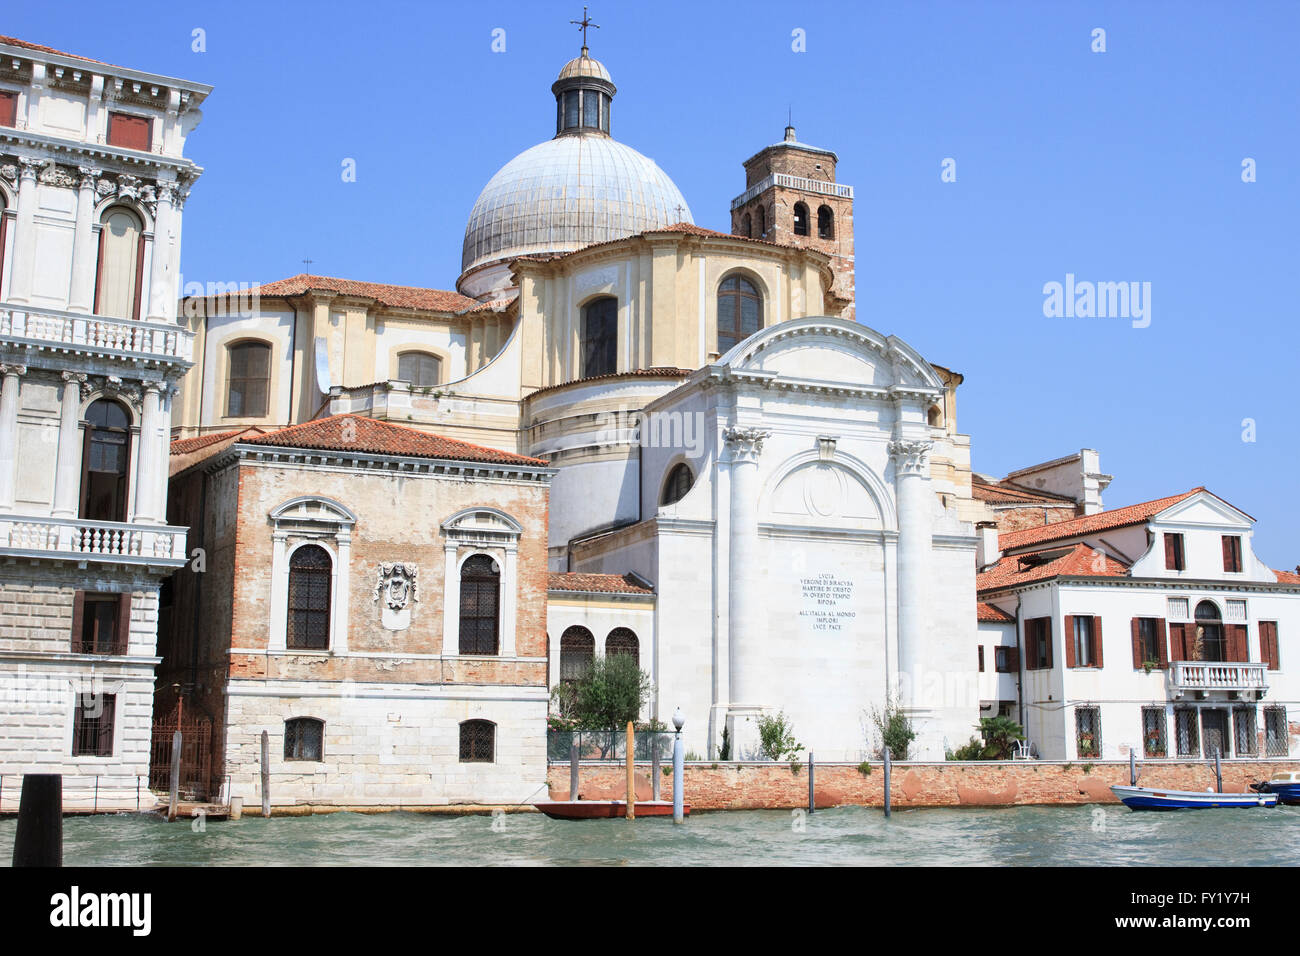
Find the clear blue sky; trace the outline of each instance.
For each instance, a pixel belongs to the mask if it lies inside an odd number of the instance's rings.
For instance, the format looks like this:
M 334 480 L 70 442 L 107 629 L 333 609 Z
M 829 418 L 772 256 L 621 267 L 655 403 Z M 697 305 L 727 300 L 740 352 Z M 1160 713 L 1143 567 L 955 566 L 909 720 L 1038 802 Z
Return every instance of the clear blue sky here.
M 1300 259 L 1300 3 L 772 3 L 598 2 L 591 46 L 618 84 L 614 135 L 652 157 L 677 181 L 701 225 L 727 231 L 729 200 L 743 189 L 742 159 L 781 136 L 789 105 L 802 140 L 838 151 L 840 180 L 855 186 L 858 317 L 967 376 L 959 392 L 958 427 L 972 435 L 974 468 L 995 474 L 1092 446 L 1115 479 L 1105 500 L 1113 507 L 1204 485 L 1258 518 L 1256 550 L 1276 568 L 1300 563 L 1300 513 L 1296 498 L 1297 263 Z M 298 273 L 309 254 L 319 274 L 451 289 L 458 273 L 464 222 L 482 184 L 510 157 L 553 134 L 552 79 L 578 47 L 582 3 L 223 3 L 219 7 L 142 1 L 120 18 L 91 6 L 13 5 L 2 30 L 69 52 L 214 85 L 187 153 L 207 169 L 186 208 L 183 267 L 186 280 L 267 281 Z M 1151 282 L 1151 325 L 1137 330 L 1124 318 L 1044 318 L 1042 286 L 1069 273 L 1082 280 Z M 341 182 L 341 161 L 357 160 L 357 183 Z M 491 53 L 491 31 L 506 30 L 506 53 Z M 954 158 L 958 181 L 941 183 L 941 162 Z M 1106 53 L 1091 52 L 1093 28 L 1106 30 Z M 1245 157 L 1256 160 L 1258 182 L 1240 180 Z M 190 51 L 194 28 L 206 30 L 206 53 Z M 1242 442 L 1244 418 L 1256 420 L 1257 442 Z M 806 53 L 790 49 L 795 28 L 806 30 Z

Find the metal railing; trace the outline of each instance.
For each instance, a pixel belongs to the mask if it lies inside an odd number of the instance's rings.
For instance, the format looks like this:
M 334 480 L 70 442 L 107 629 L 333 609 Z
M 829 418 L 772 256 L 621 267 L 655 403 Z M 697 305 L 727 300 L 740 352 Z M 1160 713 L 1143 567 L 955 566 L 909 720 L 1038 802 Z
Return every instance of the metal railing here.
M 737 209 L 774 185 L 840 198 L 852 199 L 854 194 L 853 186 L 796 176 L 789 174 L 772 174 L 754 185 L 732 201 L 731 210 Z
M 104 353 L 123 353 L 132 357 L 141 356 L 184 362 L 192 362 L 194 333 L 173 324 L 81 314 L 42 308 L 3 306 L 0 310 L 0 336 L 36 343 Z
M 0 550 L 34 555 L 92 557 L 134 564 L 172 563 L 183 564 L 186 559 L 186 528 L 180 527 L 56 518 L 5 515 L 0 517 Z
M 578 746 L 579 759 L 621 761 L 626 759 L 626 730 L 597 731 L 587 730 L 577 731 L 547 730 L 547 760 L 554 762 L 564 762 L 570 759 L 571 746 Z M 670 731 L 634 731 L 634 760 L 651 760 L 656 749 L 662 761 L 671 761 L 674 734 Z
M 1266 662 L 1227 662 L 1171 661 L 1168 679 L 1170 688 L 1177 690 L 1217 690 L 1222 691 L 1267 690 Z

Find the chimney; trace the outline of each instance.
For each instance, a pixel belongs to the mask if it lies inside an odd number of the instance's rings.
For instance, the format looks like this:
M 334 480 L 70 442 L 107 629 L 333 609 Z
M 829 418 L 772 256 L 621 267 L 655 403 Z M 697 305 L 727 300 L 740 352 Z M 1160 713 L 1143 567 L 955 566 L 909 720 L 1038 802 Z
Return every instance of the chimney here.
M 996 522 L 990 521 L 981 521 L 976 524 L 977 546 L 976 554 L 977 570 L 981 570 L 997 562 L 1001 556 L 998 544 L 998 528 Z

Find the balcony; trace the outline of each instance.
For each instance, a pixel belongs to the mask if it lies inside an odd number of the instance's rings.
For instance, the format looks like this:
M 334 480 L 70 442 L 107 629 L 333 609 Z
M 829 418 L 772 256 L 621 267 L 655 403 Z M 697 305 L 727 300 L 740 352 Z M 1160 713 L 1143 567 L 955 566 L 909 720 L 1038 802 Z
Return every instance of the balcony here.
M 186 528 L 169 526 L 12 515 L 0 515 L 0 556 L 45 558 L 113 564 L 179 567 L 186 563 Z
M 192 364 L 193 333 L 175 324 L 105 317 L 40 308 L 0 306 L 0 337 L 31 348 L 141 360 L 151 360 L 156 363 L 177 363 Z
M 1190 692 L 1198 692 L 1198 696 L 1204 696 L 1205 692 L 1239 692 L 1254 691 L 1256 697 L 1262 697 L 1268 688 L 1265 662 L 1227 662 L 1171 661 L 1167 678 L 1170 694 L 1179 698 Z
M 853 187 L 843 184 L 810 179 L 789 174 L 772 174 L 750 188 L 732 201 L 730 209 L 734 210 L 744 205 L 763 192 L 774 185 L 832 197 L 852 199 L 854 194 Z

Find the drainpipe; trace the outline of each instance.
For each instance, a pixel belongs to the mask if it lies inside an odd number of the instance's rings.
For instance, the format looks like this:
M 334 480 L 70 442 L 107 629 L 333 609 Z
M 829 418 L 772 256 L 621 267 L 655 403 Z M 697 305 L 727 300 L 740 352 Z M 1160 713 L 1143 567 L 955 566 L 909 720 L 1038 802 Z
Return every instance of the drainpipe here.
M 1023 731 L 1027 731 L 1025 723 L 1025 712 L 1023 687 L 1024 665 L 1023 640 L 1023 627 L 1021 603 L 1021 596 L 1018 591 L 1016 595 L 1017 600 L 1015 616 L 1017 659 L 1017 699 L 1019 723 Z

